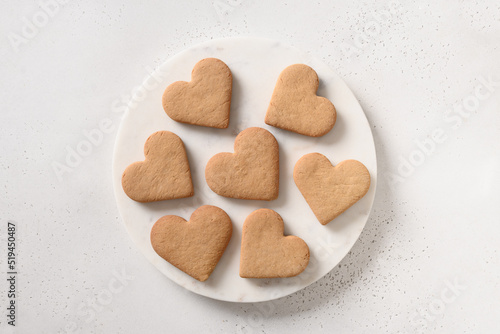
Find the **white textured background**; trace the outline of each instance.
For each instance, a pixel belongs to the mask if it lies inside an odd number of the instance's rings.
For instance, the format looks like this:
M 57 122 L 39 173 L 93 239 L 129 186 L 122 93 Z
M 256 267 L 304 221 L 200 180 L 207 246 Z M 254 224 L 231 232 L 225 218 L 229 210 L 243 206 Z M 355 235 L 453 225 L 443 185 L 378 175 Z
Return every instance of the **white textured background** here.
M 51 17 L 41 5 L 48 1 L 0 1 L 0 283 L 0 333 L 303 333 L 307 332 L 366 333 L 426 332 L 449 333 L 497 333 L 500 314 L 500 155 L 500 3 L 496 1 L 431 1 L 401 2 L 293 1 L 285 3 L 250 0 L 189 1 L 159 1 L 131 4 L 120 1 L 71 1 L 50 9 Z M 295 46 L 322 59 L 341 75 L 357 96 L 371 124 L 378 155 L 379 181 L 374 210 L 362 235 L 348 256 L 322 280 L 299 292 L 276 301 L 257 304 L 236 304 L 214 301 L 185 291 L 159 273 L 136 249 L 119 220 L 111 183 L 111 156 L 117 127 L 133 90 L 153 68 L 182 49 L 207 39 L 240 35 L 272 38 Z M 6 227 L 9 220 L 18 224 L 18 316 L 16 329 L 6 325 Z M 97 129 L 103 120 L 114 127 L 88 154 L 58 177 L 52 168 L 58 163 L 65 166 L 68 152 L 86 140 L 84 132 Z M 417 143 L 431 140 L 436 132 L 441 140 L 422 152 Z

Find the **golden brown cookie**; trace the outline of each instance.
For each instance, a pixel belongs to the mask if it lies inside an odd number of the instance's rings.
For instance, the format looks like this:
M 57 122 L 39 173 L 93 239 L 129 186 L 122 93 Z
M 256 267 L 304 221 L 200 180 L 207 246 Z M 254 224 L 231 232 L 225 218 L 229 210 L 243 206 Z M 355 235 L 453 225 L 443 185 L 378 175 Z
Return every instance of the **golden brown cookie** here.
M 251 213 L 246 219 L 243 226 L 241 250 L 240 263 L 240 276 L 244 278 L 266 278 L 289 277 L 295 276 L 303 272 L 308 264 L 310 256 L 309 249 L 306 243 L 298 237 L 294 236 L 284 236 L 284 224 L 280 215 L 274 211 L 269 209 L 260 209 Z
M 213 206 L 206 205 L 197 209 L 191 216 L 189 221 L 174 215 L 168 215 L 161 218 L 154 224 L 150 235 L 152 247 L 158 255 L 173 265 L 187 274 L 200 281 L 205 281 L 210 276 L 224 252 L 228 244 L 232 234 L 232 224 L 228 215 L 220 208 Z
M 341 162 L 334 167 L 328 159 L 323 155 L 319 153 L 313 153 L 302 156 L 295 165 L 293 176 L 296 184 L 302 194 L 320 223 L 325 225 L 349 208 L 366 194 L 370 186 L 370 175 L 367 169 L 361 162 L 354 160 L 346 160 Z
M 265 123 L 269 125 L 308 136 L 317 137 L 322 136 L 329 132 L 334 126 L 336 119 L 336 111 L 334 106 L 327 98 L 318 96 L 316 94 L 319 84 L 318 76 L 312 68 L 303 64 L 295 64 L 284 69 L 281 73 L 276 84 L 265 118 Z
M 127 196 L 136 201 L 141 202 L 149 202 L 188 197 L 193 196 L 194 192 L 189 165 L 185 149 L 182 141 L 178 136 L 171 132 L 167 131 L 158 131 L 151 135 L 147 140 L 144 146 L 145 161 L 135 162 L 127 167 L 122 176 L 122 186 Z
M 217 128 L 227 128 L 229 123 L 230 108 L 232 87 L 232 75 L 228 66 L 220 60 L 215 58 L 207 58 L 198 62 L 193 69 L 190 82 L 180 81 L 175 82 L 168 86 L 164 92 L 162 99 L 163 108 L 169 117 L 178 122 L 202 126 Z
M 271 133 L 263 128 L 253 127 L 244 130 L 237 136 L 234 145 L 234 149 L 235 153 L 220 153 L 212 157 L 207 164 L 205 171 L 205 177 L 208 185 L 214 192 L 222 196 L 241 199 L 254 200 L 265 200 L 269 201 L 277 198 L 279 191 L 279 149 L 277 141 Z

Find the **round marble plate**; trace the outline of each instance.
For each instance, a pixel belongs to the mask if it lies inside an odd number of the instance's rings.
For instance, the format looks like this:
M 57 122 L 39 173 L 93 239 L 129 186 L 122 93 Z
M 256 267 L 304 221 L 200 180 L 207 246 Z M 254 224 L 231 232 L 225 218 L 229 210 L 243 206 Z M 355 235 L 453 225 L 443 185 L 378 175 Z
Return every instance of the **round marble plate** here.
M 169 59 L 139 87 L 121 123 L 114 150 L 113 172 L 114 188 L 118 207 L 125 225 L 132 239 L 149 261 L 169 278 L 181 286 L 198 294 L 221 300 L 237 302 L 254 302 L 270 300 L 291 294 L 311 284 L 332 270 L 349 251 L 359 236 L 367 220 L 373 203 L 377 180 L 376 154 L 369 124 L 356 98 L 344 82 L 325 64 L 308 54 L 273 40 L 249 38 L 229 38 L 209 41 L 190 48 Z M 227 212 L 233 222 L 233 235 L 225 252 L 210 278 L 204 282 L 197 281 L 159 257 L 152 248 L 149 236 L 152 225 L 162 216 L 174 214 L 188 219 L 195 209 L 206 204 L 218 206 Z M 279 199 L 270 202 L 241 200 L 221 197 L 211 191 L 204 178 L 204 168 L 211 157 L 220 152 L 233 152 L 234 139 L 240 131 L 253 126 L 265 128 L 275 136 L 280 146 L 280 180 Z M 269 208 L 278 212 L 285 221 L 285 234 L 298 236 L 308 244 L 311 254 L 310 262 L 305 271 L 296 277 L 279 279 L 244 279 L 239 276 L 239 261 L 242 224 L 248 215 L 258 208 Z M 121 174 L 130 163 L 144 160 L 143 147 L 147 138 L 157 130 L 169 130 L 181 137 L 187 150 L 195 191 L 194 197 L 153 203 L 138 203 L 127 197 L 121 186 Z M 370 171 L 372 182 L 368 193 L 357 203 L 325 227 L 319 223 L 294 183 L 292 176 L 294 165 L 302 155 L 317 151 L 327 156 L 334 165 L 346 159 L 360 160 Z M 182 124 L 171 120 L 162 109 L 161 99 L 164 89 L 174 81 L 189 81 L 193 66 L 200 60 L 208 57 L 219 58 L 229 66 L 233 75 L 233 90 L 229 128 L 222 130 Z M 337 121 L 332 131 L 320 138 L 307 137 L 265 125 L 264 118 L 277 78 L 284 68 L 294 63 L 305 63 L 317 71 L 320 81 L 318 95 L 331 99 L 337 110 Z

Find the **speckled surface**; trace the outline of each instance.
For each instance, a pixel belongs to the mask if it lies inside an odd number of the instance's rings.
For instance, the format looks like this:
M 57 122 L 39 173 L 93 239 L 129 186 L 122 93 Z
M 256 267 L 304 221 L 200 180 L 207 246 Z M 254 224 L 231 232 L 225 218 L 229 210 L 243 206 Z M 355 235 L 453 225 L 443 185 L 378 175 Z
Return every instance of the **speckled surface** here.
M 385 20 L 390 2 L 296 1 L 278 5 L 250 0 L 216 2 L 162 2 L 140 5 L 70 2 L 62 6 L 15 51 L 8 38 L 21 33 L 28 21 L 43 10 L 37 2 L 26 1 L 2 7 L 0 25 L 4 37 L 0 41 L 0 97 L 2 102 L 0 164 L 0 274 L 5 275 L 7 220 L 18 222 L 18 326 L 13 330 L 0 320 L 0 333 L 137 333 L 141 332 L 278 333 L 284 332 L 399 333 L 486 333 L 495 332 L 500 314 L 499 224 L 500 170 L 499 110 L 500 86 L 489 79 L 500 81 L 500 10 L 498 1 L 464 2 L 400 1 L 391 17 Z M 324 278 L 297 293 L 272 302 L 253 304 L 233 304 L 198 296 L 176 285 L 145 260 L 122 227 L 110 180 L 114 139 L 126 104 L 138 83 L 169 57 L 190 46 L 214 38 L 242 35 L 271 38 L 295 46 L 322 60 L 345 80 L 360 102 L 371 125 L 377 151 L 379 178 L 373 212 L 360 238 L 345 259 Z M 73 163 L 59 179 L 53 169 L 54 161 L 64 165 L 68 152 L 87 140 L 84 133 L 101 127 L 109 129 L 85 157 Z M 425 154 L 417 144 L 435 137 L 441 141 Z M 6 307 L 6 284 L 0 286 L 0 308 Z M 402 162 L 411 159 L 419 165 L 412 168 Z

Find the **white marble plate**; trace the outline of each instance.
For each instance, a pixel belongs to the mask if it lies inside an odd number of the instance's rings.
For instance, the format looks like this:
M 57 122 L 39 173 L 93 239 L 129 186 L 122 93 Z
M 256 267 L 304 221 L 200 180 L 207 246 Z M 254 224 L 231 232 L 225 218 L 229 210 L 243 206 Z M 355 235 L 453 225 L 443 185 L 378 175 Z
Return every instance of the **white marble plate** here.
M 125 226 L 134 242 L 151 263 L 169 278 L 181 286 L 198 294 L 221 300 L 237 302 L 253 302 L 270 300 L 291 294 L 311 284 L 332 270 L 349 251 L 359 236 L 368 218 L 374 198 L 377 179 L 376 155 L 371 130 L 361 107 L 350 89 L 327 65 L 306 53 L 272 40 L 249 38 L 229 38 L 209 41 L 190 48 L 167 60 L 138 90 L 121 124 L 115 144 L 113 169 L 114 188 L 118 207 Z M 162 215 L 173 214 L 188 219 L 195 209 L 206 204 L 218 206 L 227 212 L 233 223 L 233 235 L 226 251 L 209 279 L 204 282 L 197 281 L 179 270 L 158 256 L 151 247 L 149 236 L 151 227 Z M 231 199 L 218 196 L 209 189 L 204 178 L 204 169 L 210 157 L 220 152 L 233 152 L 234 139 L 239 132 L 251 126 L 263 127 L 273 133 L 280 145 L 280 182 L 279 199 L 269 202 Z M 280 279 L 245 279 L 239 277 L 239 260 L 242 225 L 247 215 L 259 208 L 269 208 L 278 212 L 285 221 L 285 234 L 297 235 L 308 243 L 311 253 L 311 260 L 305 271 L 297 277 Z M 127 197 L 121 187 L 121 174 L 131 162 L 144 160 L 143 147 L 147 137 L 157 130 L 169 130 L 180 136 L 186 147 L 192 173 L 195 195 L 191 198 L 144 204 L 135 202 Z M 193 65 L 205 57 L 215 57 L 224 61 L 233 73 L 233 91 L 229 129 L 221 130 L 181 124 L 170 119 L 163 110 L 161 103 L 162 92 L 170 83 L 180 80 L 189 81 Z M 360 201 L 325 227 L 319 223 L 295 185 L 292 176 L 294 165 L 301 156 L 313 152 L 325 154 L 334 165 L 345 159 L 358 159 L 370 170 L 372 181 L 369 191 Z M 325 96 L 333 102 L 337 110 L 337 121 L 332 131 L 320 138 L 311 138 L 268 126 L 263 121 L 279 73 L 286 67 L 296 63 L 304 63 L 315 69 L 320 79 L 318 95 Z

